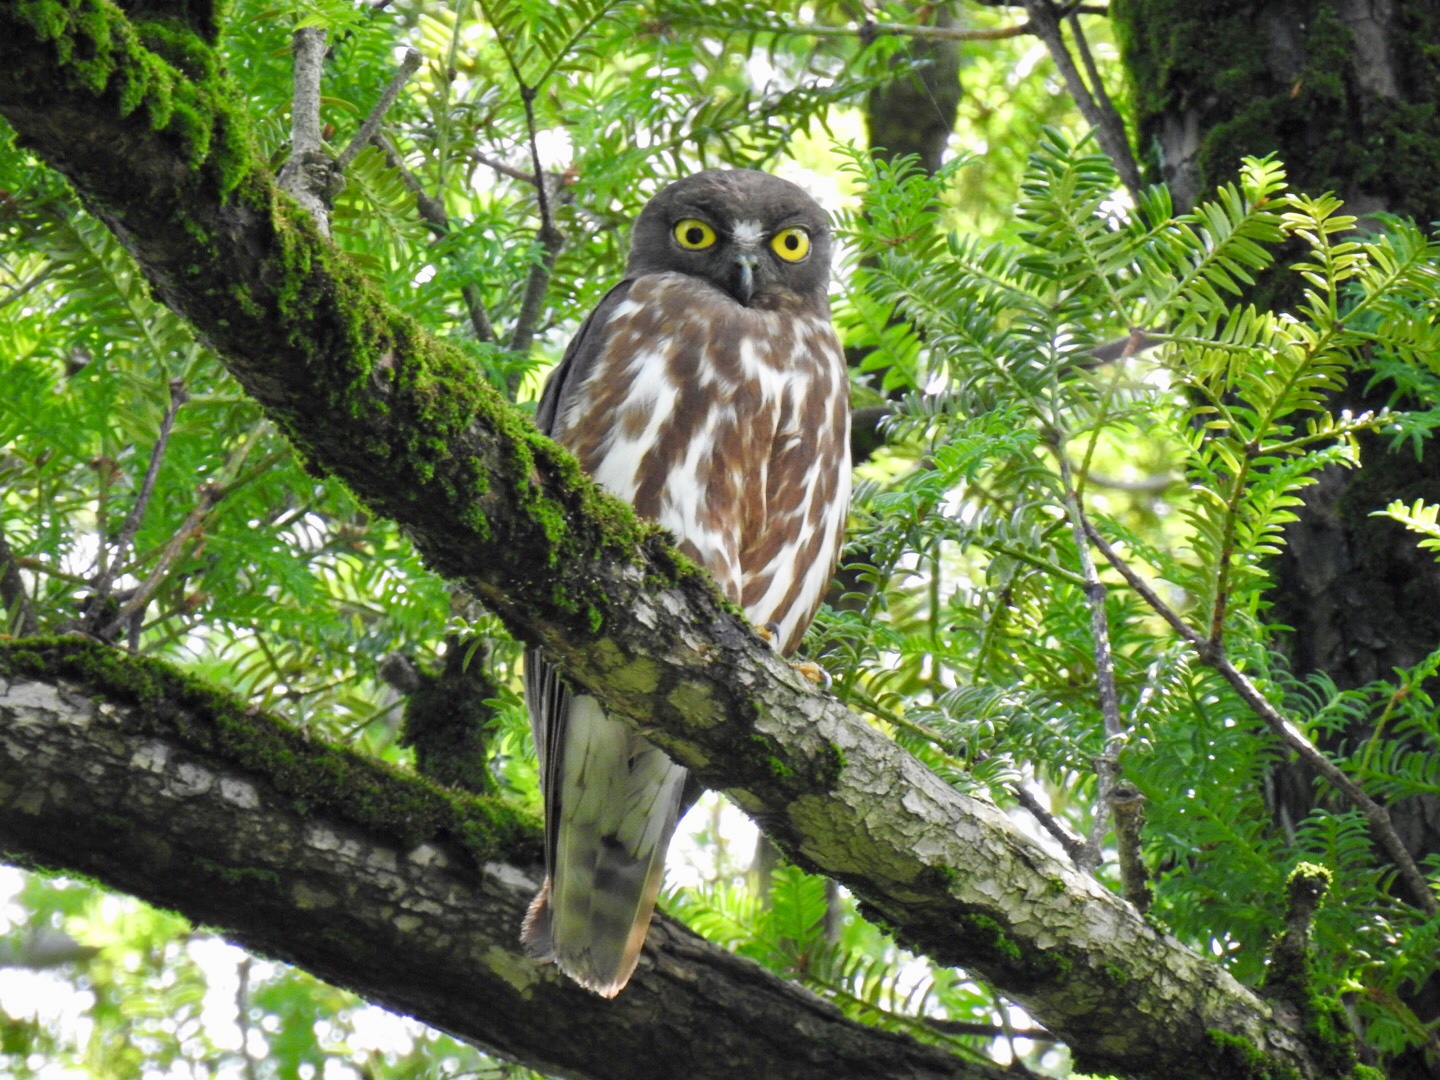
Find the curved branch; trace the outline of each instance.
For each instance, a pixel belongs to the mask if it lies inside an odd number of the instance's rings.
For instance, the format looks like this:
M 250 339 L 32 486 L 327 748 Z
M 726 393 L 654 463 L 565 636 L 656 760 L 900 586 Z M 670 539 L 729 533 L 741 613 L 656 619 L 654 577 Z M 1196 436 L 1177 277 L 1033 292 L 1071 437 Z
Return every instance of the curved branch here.
M 252 950 L 300 965 L 321 977 L 513 1060 L 559 1075 L 622 1079 L 640 1076 L 829 1080 L 833 1077 L 998 1080 L 1004 1070 L 964 1063 L 941 1050 L 847 1020 L 832 1005 L 662 919 L 652 928 L 640 975 L 621 1000 L 607 1003 L 525 956 L 516 933 L 535 887 L 541 858 L 538 825 L 491 802 L 443 790 L 311 737 L 224 695 L 204 691 L 164 666 L 77 639 L 0 643 L 0 842 L 8 859 L 78 871 L 211 927 Z M 686 1038 L 656 1039 L 656 1031 L 686 1031 Z

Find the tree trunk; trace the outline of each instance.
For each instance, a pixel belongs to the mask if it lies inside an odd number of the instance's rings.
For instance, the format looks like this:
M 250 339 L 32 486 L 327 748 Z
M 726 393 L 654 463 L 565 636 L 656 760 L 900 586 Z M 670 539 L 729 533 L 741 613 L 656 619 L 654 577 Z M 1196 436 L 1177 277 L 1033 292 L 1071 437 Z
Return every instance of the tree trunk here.
M 1429 223 L 1440 217 L 1440 3 L 1387 0 L 1238 0 L 1200 5 L 1174 0 L 1114 0 L 1110 9 L 1132 86 L 1139 145 L 1153 178 L 1169 184 L 1179 206 L 1188 206 L 1231 178 L 1242 156 L 1275 153 L 1285 163 L 1292 188 L 1314 194 L 1333 190 L 1359 216 L 1385 211 Z M 1391 451 L 1384 439 L 1362 438 L 1362 469 L 1331 468 L 1305 493 L 1300 518 L 1285 530 L 1286 547 L 1277 560 L 1272 621 L 1294 628 L 1283 641 L 1297 674 L 1322 671 L 1343 688 L 1359 687 L 1421 661 L 1440 641 L 1440 566 L 1398 522 L 1370 515 L 1395 500 L 1440 502 L 1440 473 L 1433 450 L 1418 462 L 1410 448 Z M 1389 807 L 1398 834 L 1417 860 L 1440 850 L 1440 798 L 1416 797 Z M 1313 775 L 1294 764 L 1277 773 L 1277 812 L 1297 821 L 1314 803 Z M 1384 407 L 1390 386 L 1366 390 L 1367 373 L 1360 373 L 1335 406 L 1357 412 Z M 1440 988 L 1431 986 L 1413 1006 L 1425 1017 L 1440 1016 Z
M 1111 10 L 1133 90 L 1139 141 L 1155 178 L 1167 182 L 1183 207 L 1230 179 L 1243 156 L 1277 152 L 1294 189 L 1311 193 L 1333 191 L 1358 215 L 1383 211 L 1427 222 L 1440 218 L 1440 121 L 1440 5 L 1342 0 L 1279 0 L 1196 5 L 1164 0 L 1116 0 Z M 1344 688 L 1360 686 L 1424 659 L 1440 639 L 1440 566 L 1398 522 L 1369 516 L 1394 500 L 1440 502 L 1440 480 L 1434 453 L 1417 462 L 1409 449 L 1390 451 L 1382 438 L 1363 439 L 1363 470 L 1332 469 L 1305 493 L 1301 519 L 1286 529 L 1287 547 L 1278 560 L 1274 620 L 1293 628 L 1286 641 L 1296 672 L 1323 671 Z M 1397 828 L 1416 857 L 1440 850 L 1440 800 L 1411 800 L 1394 808 Z M 1362 375 L 1336 405 L 1356 412 L 1385 406 L 1389 387 L 1366 392 Z M 1308 783 L 1289 786 L 1305 806 Z

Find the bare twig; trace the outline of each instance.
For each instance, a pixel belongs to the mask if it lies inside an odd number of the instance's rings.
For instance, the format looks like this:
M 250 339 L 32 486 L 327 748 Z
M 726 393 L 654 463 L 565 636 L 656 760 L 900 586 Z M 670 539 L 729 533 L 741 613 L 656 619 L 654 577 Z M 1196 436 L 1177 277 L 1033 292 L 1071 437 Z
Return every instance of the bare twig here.
M 935 1017 L 923 1017 L 924 1025 L 946 1035 L 959 1036 L 979 1036 L 993 1038 L 1002 1037 L 1008 1033 L 1014 1038 L 1046 1043 L 1059 1043 L 1058 1038 L 1044 1028 L 1037 1027 L 1023 1028 L 1015 1028 L 994 1023 L 954 1020 Z
M 161 421 L 141 485 L 112 547 L 102 542 L 103 553 L 87 609 L 86 625 L 93 630 L 104 614 L 104 606 L 111 593 L 115 578 L 124 565 L 149 504 L 178 411 L 189 397 L 181 379 L 177 378 L 169 381 L 169 401 Z
M 1098 474 L 1093 471 L 1088 471 L 1085 478 L 1088 486 L 1142 494 L 1157 494 L 1173 487 L 1181 482 L 1180 478 L 1170 474 L 1162 474 L 1134 479 L 1125 479 Z
M 1144 824 L 1144 798 L 1132 785 L 1122 782 L 1116 786 L 1111 795 L 1110 806 L 1115 828 L 1122 893 L 1141 913 L 1147 912 L 1154 900 L 1141 850 L 1141 836 Z
M 545 174 L 540 161 L 533 104 L 537 90 L 521 83 L 521 94 L 525 110 L 531 157 L 541 224 L 538 236 L 542 249 L 540 257 L 531 265 L 518 315 L 508 347 L 514 352 L 527 352 L 538 328 L 541 311 L 555 261 L 565 240 L 554 224 Z M 518 69 L 515 76 L 519 82 Z
M 1125 132 L 1118 111 L 1113 104 L 1092 54 L 1079 17 L 1081 13 L 1076 10 L 1071 10 L 1066 17 L 1094 97 L 1100 110 L 1110 123 L 1120 123 L 1119 132 L 1123 140 Z M 1128 140 L 1124 144 L 1128 153 Z M 1138 170 L 1136 179 L 1138 185 Z
M 1034 33 L 1029 22 L 1003 27 L 969 29 L 953 26 L 917 25 L 901 23 L 882 23 L 868 20 L 854 27 L 808 26 L 796 29 L 795 33 L 818 38 L 857 37 L 867 42 L 883 36 L 900 36 L 919 39 L 963 41 L 990 41 L 1007 39 Z
M 1349 800 L 1365 817 L 1377 839 L 1392 861 L 1416 904 L 1429 915 L 1440 911 L 1434 893 L 1396 832 L 1387 810 L 1372 799 L 1262 694 L 1252 681 L 1235 667 L 1221 648 L 1188 625 L 1105 540 L 1088 521 L 1085 532 L 1090 541 L 1144 601 L 1172 627 L 1195 651 L 1198 658 L 1219 673 L 1280 740 Z
M 320 86 L 326 49 L 326 30 L 315 27 L 303 27 L 295 31 L 292 41 L 294 61 L 291 127 L 291 156 L 277 178 L 280 185 L 313 219 L 323 235 L 330 236 L 329 210 L 338 179 L 334 161 L 324 152 L 320 116 Z
M 536 185 L 536 176 L 516 168 L 498 159 L 477 150 L 472 149 L 469 154 L 476 161 L 501 175 L 514 180 L 534 186 Z
M 246 1080 L 257 1080 L 257 1065 L 249 1047 L 250 1017 L 250 983 L 253 960 L 249 955 L 244 955 L 237 966 L 236 1008 L 237 1012 L 237 1022 L 240 1032 L 240 1050 L 243 1061 L 243 1074 Z
M 398 171 L 403 182 L 415 200 L 418 213 L 434 235 L 444 238 L 450 232 L 450 220 L 442 200 L 429 195 L 420 181 L 408 168 L 398 150 L 383 134 L 376 133 L 374 140 L 385 154 L 388 165 Z M 478 288 L 471 281 L 461 285 L 461 292 L 473 330 L 478 340 L 488 343 L 496 342 L 496 335 Z
M 1009 785 L 1009 789 L 1016 799 L 1061 846 L 1074 864 L 1079 865 L 1085 856 L 1085 841 L 1074 832 L 1068 825 L 1053 814 L 1021 783 Z
M 107 642 L 124 629 L 129 635 L 131 652 L 137 649 L 141 618 L 150 598 L 167 577 L 189 540 L 201 531 L 214 507 L 227 496 L 270 470 L 288 451 L 280 449 L 241 473 L 240 468 L 257 443 L 265 425 L 263 421 L 254 425 L 246 437 L 231 453 L 218 474 L 227 480 L 204 483 L 198 488 L 196 504 L 179 527 L 166 541 L 154 556 L 154 565 L 143 583 L 127 596 L 118 609 L 95 634 Z M 144 558 L 136 560 L 137 564 L 149 562 L 152 556 L 148 551 Z
M 336 158 L 336 167 L 343 172 L 363 148 L 375 138 L 386 113 L 394 103 L 405 84 L 421 64 L 421 55 L 416 49 L 407 49 L 398 69 L 352 139 Z
M 165 579 L 191 537 L 200 531 L 211 510 L 222 494 L 223 489 L 214 484 L 203 484 L 197 491 L 196 504 L 181 525 L 165 544 L 153 568 L 142 584 L 129 596 L 110 620 L 96 634 L 103 640 L 113 640 L 115 635 L 127 629 L 132 620 L 143 611 L 155 591 Z
M 1100 579 L 1086 542 L 1085 517 L 1068 460 L 1061 446 L 1055 445 L 1065 496 L 1065 503 L 1075 541 L 1083 579 L 1083 591 L 1090 611 L 1099 704 L 1106 735 L 1105 748 L 1095 761 L 1098 784 L 1097 798 L 1090 833 L 1077 866 L 1085 870 L 1093 870 L 1100 861 L 1102 843 L 1107 830 L 1110 804 L 1120 776 L 1118 755 L 1125 736 L 1120 717 L 1105 603 L 1108 590 Z
M 1123 122 L 1101 87 L 1094 93 L 1086 85 L 1065 43 L 1059 20 L 1061 14 L 1050 0 L 1024 0 L 1024 5 L 1030 16 L 1030 28 L 1045 44 L 1086 122 L 1095 128 L 1100 146 L 1111 159 L 1123 184 L 1138 204 L 1142 188 L 1139 171 L 1130 149 Z M 1082 46 L 1082 53 L 1088 53 L 1088 47 Z

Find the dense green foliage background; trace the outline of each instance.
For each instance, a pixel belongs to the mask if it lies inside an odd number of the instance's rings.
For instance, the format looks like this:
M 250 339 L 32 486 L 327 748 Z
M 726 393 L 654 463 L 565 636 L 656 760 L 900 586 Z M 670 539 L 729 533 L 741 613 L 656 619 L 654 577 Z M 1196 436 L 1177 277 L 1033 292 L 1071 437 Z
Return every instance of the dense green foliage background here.
M 1178 216 L 1161 188 L 1132 201 L 1064 96 L 1043 46 L 1027 34 L 964 44 L 955 154 L 938 174 L 872 157 L 862 125 L 867 91 L 916 73 L 908 36 L 859 34 L 845 5 L 400 0 L 372 6 L 239 0 L 226 14 L 225 61 L 277 170 L 287 157 L 291 31 L 302 24 L 330 30 L 322 109 L 331 145 L 344 146 L 410 45 L 424 58 L 383 128 L 392 149 L 362 149 L 334 206 L 334 239 L 396 304 L 467 351 L 480 375 L 528 403 L 579 321 L 621 273 L 629 222 L 659 185 L 703 165 L 775 169 L 811 188 L 836 214 L 844 249 L 834 288 L 835 318 L 855 362 L 856 407 L 886 409 L 883 447 L 858 466 L 845 592 L 820 616 L 807 647 L 834 675 L 834 692 L 952 781 L 1014 807 L 1022 795 L 1080 838 L 1091 832 L 1101 755 L 1144 797 L 1153 917 L 1252 985 L 1265 980 L 1268 942 L 1282 927 L 1286 878 L 1302 861 L 1327 866 L 1334 882 L 1314 924 L 1320 990 L 1343 999 L 1377 1059 L 1437 1042 L 1436 1027 L 1409 1004 L 1440 964 L 1440 920 L 1416 907 L 1354 805 L 1323 785 L 1302 819 L 1279 819 L 1266 780 L 1286 751 L 1213 660 L 1223 656 L 1377 801 L 1440 795 L 1440 720 L 1428 691 L 1440 654 L 1379 684 L 1349 690 L 1286 670 L 1268 614 L 1269 564 L 1303 489 L 1325 467 L 1359 468 L 1358 433 L 1381 432 L 1396 454 L 1425 455 L 1436 422 L 1440 248 L 1401 219 L 1360 237 L 1336 200 L 1289 192 L 1281 162 L 1252 159 L 1196 213 Z M 131 258 L 52 173 L 0 134 L 0 534 L 24 582 L 2 615 L 11 635 L 78 625 L 172 661 L 308 728 L 401 762 L 404 699 L 381 668 L 392 653 L 434 672 L 458 648 L 487 676 L 486 782 L 523 805 L 537 801 L 514 645 L 496 622 L 425 569 L 392 524 L 371 518 L 341 484 L 313 476 L 178 317 L 153 301 Z M 525 1073 L 274 963 L 247 957 L 180 919 L 70 880 L 1 872 L 0 1071 L 25 1075 L 511 1076 Z M 986 985 L 898 950 L 820 879 L 750 859 L 732 816 L 710 801 L 698 810 L 664 906 L 694 928 L 819 991 L 857 1018 L 1062 1076 L 1067 1056 Z M 1397 390 L 1392 412 L 1332 415 L 1329 394 L 1357 372 Z M 1296 279 L 1285 311 L 1251 307 L 1247 286 L 1272 271 Z M 1372 506 L 1440 548 L 1435 506 Z M 1149 585 L 1136 589 L 1082 539 L 1095 528 Z M 1103 19 L 1086 19 L 1096 57 L 1120 91 Z M 545 169 L 548 213 L 564 244 L 547 247 L 531 152 Z M 963 7 L 968 26 L 1010 25 L 1003 9 Z M 1117 696 L 1109 734 L 1098 687 L 1110 680 Z M 1148 349 L 1102 350 L 1140 327 Z M 1098 873 L 1120 887 L 1113 850 Z M 915 22 L 899 5 L 876 21 Z

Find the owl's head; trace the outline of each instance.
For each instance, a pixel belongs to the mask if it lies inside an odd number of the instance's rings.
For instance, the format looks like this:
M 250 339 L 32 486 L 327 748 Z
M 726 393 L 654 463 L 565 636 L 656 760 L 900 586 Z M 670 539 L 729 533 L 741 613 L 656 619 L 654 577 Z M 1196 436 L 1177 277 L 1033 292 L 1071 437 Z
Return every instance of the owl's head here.
M 797 300 L 813 304 L 824 299 L 829 283 L 831 236 L 828 218 L 819 205 L 797 185 L 758 170 L 706 170 L 670 184 L 653 198 L 641 212 L 633 232 L 627 277 L 674 271 L 707 280 L 747 307 L 775 308 Z

